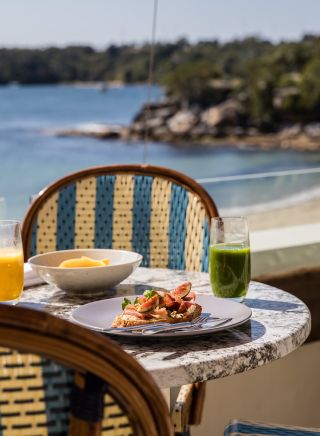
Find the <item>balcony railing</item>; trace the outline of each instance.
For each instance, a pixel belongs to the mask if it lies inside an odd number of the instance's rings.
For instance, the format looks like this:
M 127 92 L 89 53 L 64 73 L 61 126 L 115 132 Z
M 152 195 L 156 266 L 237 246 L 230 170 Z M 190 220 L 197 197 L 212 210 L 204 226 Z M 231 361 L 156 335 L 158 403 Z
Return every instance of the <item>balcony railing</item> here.
M 310 168 L 306 169 L 301 169 L 237 175 L 196 179 L 213 196 L 221 214 L 240 214 L 247 215 L 294 206 L 313 200 L 320 199 L 320 168 Z M 319 222 L 320 220 L 320 210 L 319 212 Z

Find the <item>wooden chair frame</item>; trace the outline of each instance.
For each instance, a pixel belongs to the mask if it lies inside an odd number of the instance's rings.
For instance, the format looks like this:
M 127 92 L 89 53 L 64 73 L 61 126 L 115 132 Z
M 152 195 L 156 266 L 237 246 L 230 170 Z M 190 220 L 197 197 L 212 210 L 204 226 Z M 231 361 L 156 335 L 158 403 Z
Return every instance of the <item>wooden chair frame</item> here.
M 182 187 L 199 197 L 204 207 L 210 225 L 211 218 L 218 216 L 218 210 L 213 200 L 203 187 L 193 179 L 177 171 L 163 167 L 143 164 L 145 165 L 119 165 L 91 167 L 77 172 L 72 173 L 58 180 L 44 188 L 33 202 L 28 210 L 22 225 L 22 235 L 25 257 L 26 261 L 29 256 L 32 231 L 37 215 L 42 206 L 51 195 L 59 190 L 63 187 L 77 180 L 87 177 L 109 175 L 135 175 L 158 177 L 165 179 Z M 204 398 L 204 383 L 200 394 L 195 385 L 190 385 L 187 398 L 182 401 L 181 406 L 172 420 L 176 423 L 181 421 L 180 427 L 191 424 L 199 424 L 201 419 L 201 414 Z M 192 414 L 196 410 L 197 418 L 190 416 L 190 406 L 185 411 L 185 405 L 190 403 L 192 397 Z
M 173 434 L 172 426 L 166 402 L 160 390 L 151 377 L 132 357 L 127 354 L 115 343 L 101 334 L 93 332 L 41 311 L 37 311 L 21 307 L 13 307 L 0 305 L 0 346 L 42 356 L 82 373 L 90 372 L 108 383 L 108 391 L 126 412 L 135 435 L 140 436 L 169 436 Z M 98 424 L 80 420 L 71 416 L 70 436 L 94 436 L 100 434 L 100 428 Z
M 188 190 L 194 193 L 200 197 L 204 205 L 209 222 L 212 217 L 218 216 L 217 208 L 214 202 L 210 196 L 201 185 L 191 178 L 177 171 L 163 167 L 148 165 L 113 165 L 111 166 L 100 166 L 88 168 L 84 170 L 72 173 L 52 183 L 42 190 L 29 208 L 22 224 L 22 233 L 23 245 L 26 261 L 30 250 L 30 243 L 33 224 L 39 210 L 48 197 L 62 187 L 76 180 L 90 176 L 128 174 L 150 176 L 158 176 L 183 186 Z

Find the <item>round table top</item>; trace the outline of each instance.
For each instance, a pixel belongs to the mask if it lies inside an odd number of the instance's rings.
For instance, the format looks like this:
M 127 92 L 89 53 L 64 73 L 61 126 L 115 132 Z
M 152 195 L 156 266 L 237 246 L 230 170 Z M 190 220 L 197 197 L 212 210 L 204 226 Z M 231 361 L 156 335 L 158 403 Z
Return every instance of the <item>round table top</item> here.
M 157 339 L 153 342 L 132 339 L 118 340 L 124 350 L 134 356 L 143 367 L 151 373 L 160 388 L 167 388 L 195 382 L 219 378 L 253 369 L 284 356 L 299 347 L 307 339 L 311 326 L 311 318 L 307 306 L 291 294 L 261 283 L 251 281 L 245 304 L 252 309 L 252 319 L 241 326 L 207 336 L 168 341 Z M 89 295 L 82 295 L 69 294 L 50 285 L 42 285 L 25 289 L 20 302 L 31 307 L 40 308 L 56 316 L 67 319 L 74 308 L 92 301 L 118 296 L 138 294 L 151 286 L 170 290 L 184 281 L 191 281 L 194 289 L 200 294 L 211 294 L 209 275 L 205 273 L 189 272 L 161 269 L 138 268 L 129 278 L 112 290 Z

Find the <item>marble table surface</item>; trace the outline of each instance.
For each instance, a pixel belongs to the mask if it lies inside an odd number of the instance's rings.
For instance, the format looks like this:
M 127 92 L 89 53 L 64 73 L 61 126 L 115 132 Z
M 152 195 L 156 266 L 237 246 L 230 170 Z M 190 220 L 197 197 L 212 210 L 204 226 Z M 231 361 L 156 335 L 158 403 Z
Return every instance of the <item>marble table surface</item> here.
M 164 341 L 156 338 L 153 342 L 133 339 L 117 340 L 126 352 L 134 356 L 143 367 L 151 373 L 160 388 L 168 388 L 194 382 L 219 378 L 253 369 L 284 356 L 299 347 L 307 339 L 311 325 L 311 319 L 309 311 L 305 304 L 291 294 L 261 283 L 251 282 L 245 303 L 253 312 L 252 319 L 241 326 L 206 336 Z M 184 281 L 192 281 L 193 289 L 202 294 L 211 294 L 208 274 L 160 269 L 138 268 L 129 278 L 112 290 L 89 295 L 69 294 L 50 285 L 41 285 L 25 289 L 19 304 L 44 310 L 59 317 L 68 319 L 73 309 L 92 301 L 119 296 L 137 294 L 141 293 L 151 285 L 155 288 L 171 289 Z

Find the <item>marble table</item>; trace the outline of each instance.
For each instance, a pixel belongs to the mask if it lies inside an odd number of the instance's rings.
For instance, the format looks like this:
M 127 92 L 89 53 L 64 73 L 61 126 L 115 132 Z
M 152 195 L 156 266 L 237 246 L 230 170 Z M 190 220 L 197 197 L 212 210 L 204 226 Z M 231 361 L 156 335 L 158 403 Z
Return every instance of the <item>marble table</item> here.
M 245 304 L 251 308 L 253 313 L 252 319 L 241 326 L 221 332 L 217 332 L 208 336 L 176 340 L 164 340 L 157 339 L 153 342 L 133 339 L 117 340 L 125 350 L 136 358 L 143 367 L 151 373 L 160 388 L 171 388 L 194 382 L 215 379 L 250 370 L 282 357 L 299 347 L 306 339 L 310 331 L 311 321 L 309 310 L 299 299 L 288 293 L 261 283 L 251 282 Z M 89 295 L 68 294 L 50 285 L 41 285 L 26 289 L 23 293 L 20 304 L 44 310 L 59 317 L 68 319 L 71 311 L 82 304 L 105 298 L 140 293 L 149 288 L 171 289 L 184 281 L 192 281 L 193 289 L 202 294 L 211 294 L 208 273 L 195 273 L 161 269 L 138 268 L 129 278 L 112 290 Z

